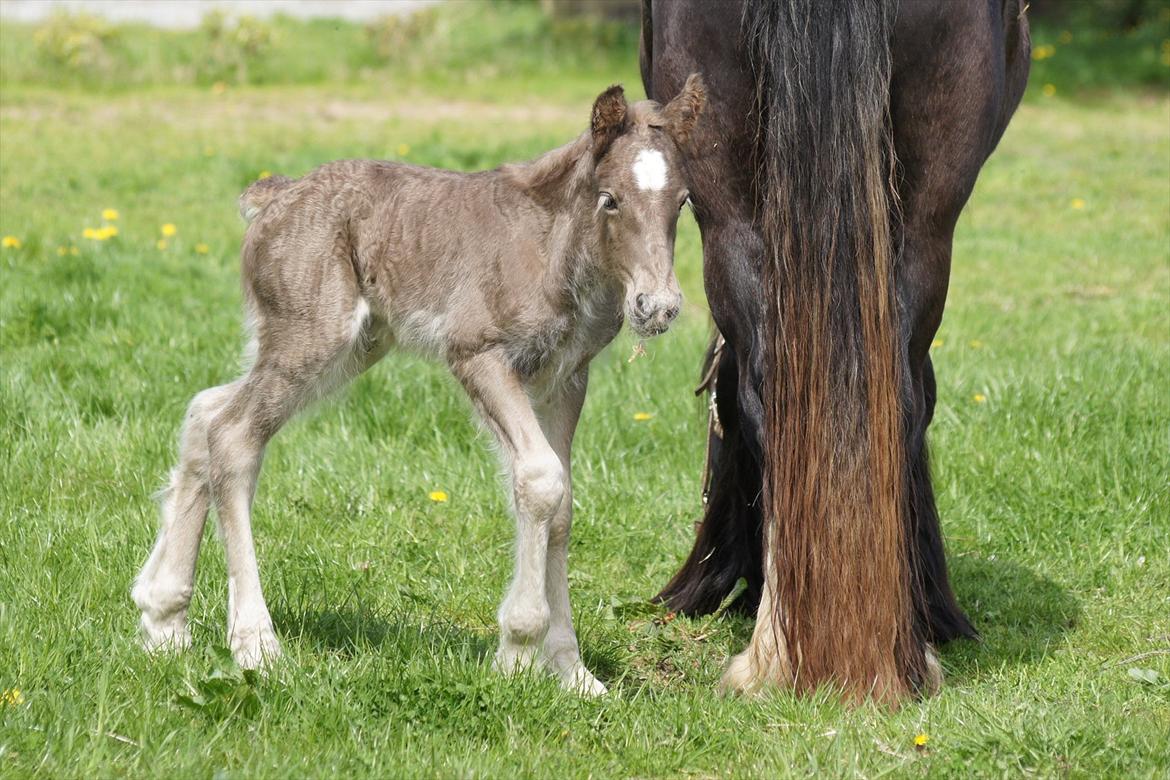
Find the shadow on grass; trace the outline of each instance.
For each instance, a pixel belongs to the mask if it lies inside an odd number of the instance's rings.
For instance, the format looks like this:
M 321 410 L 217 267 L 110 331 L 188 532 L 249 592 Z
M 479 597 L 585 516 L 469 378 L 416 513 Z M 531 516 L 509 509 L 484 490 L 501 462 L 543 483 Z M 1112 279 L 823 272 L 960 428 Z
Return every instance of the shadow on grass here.
M 984 669 L 999 669 L 1004 666 L 1034 664 L 1045 658 L 1054 642 L 1076 625 L 1080 615 L 1080 606 L 1074 597 L 1053 581 L 1038 575 L 1021 565 L 1008 561 L 967 557 L 952 557 L 949 562 L 952 581 L 960 601 L 982 636 L 979 642 L 957 640 L 944 647 L 943 658 L 949 680 L 960 683 L 976 680 Z
M 333 652 L 349 657 L 375 650 L 405 658 L 422 654 L 434 657 L 459 657 L 475 663 L 483 662 L 495 649 L 494 639 L 483 636 L 436 615 L 407 611 L 391 615 L 381 615 L 371 610 L 361 608 L 315 609 L 283 609 L 275 606 L 272 615 L 278 634 L 292 641 L 302 642 L 318 652 Z

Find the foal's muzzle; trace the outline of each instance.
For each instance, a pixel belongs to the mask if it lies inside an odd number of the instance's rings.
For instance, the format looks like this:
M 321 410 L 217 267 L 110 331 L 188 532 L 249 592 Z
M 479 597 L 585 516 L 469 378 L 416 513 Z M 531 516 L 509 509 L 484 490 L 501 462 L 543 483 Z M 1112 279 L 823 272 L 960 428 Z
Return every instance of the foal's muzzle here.
M 627 301 L 627 316 L 632 329 L 641 337 L 653 337 L 666 331 L 677 316 L 681 305 L 681 296 L 676 293 L 664 293 L 656 294 L 638 293 L 631 302 Z

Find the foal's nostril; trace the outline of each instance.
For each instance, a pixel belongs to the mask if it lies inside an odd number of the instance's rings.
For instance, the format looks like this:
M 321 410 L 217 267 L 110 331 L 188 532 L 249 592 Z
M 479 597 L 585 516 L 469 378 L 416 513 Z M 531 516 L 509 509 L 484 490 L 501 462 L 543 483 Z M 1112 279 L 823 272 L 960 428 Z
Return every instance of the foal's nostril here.
M 635 311 L 639 316 L 644 317 L 648 316 L 647 303 L 647 295 L 640 293 L 635 297 Z
M 665 314 L 668 321 L 673 321 L 679 312 L 679 306 L 673 306 L 666 310 Z

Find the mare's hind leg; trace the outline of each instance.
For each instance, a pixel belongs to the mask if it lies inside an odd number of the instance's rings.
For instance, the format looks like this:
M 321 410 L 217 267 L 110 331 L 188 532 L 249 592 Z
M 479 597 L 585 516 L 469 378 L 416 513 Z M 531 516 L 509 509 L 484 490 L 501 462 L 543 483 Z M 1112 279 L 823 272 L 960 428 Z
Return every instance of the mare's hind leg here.
M 351 304 L 353 312 L 319 310 L 310 317 L 267 317 L 259 335 L 259 349 L 255 365 L 241 382 L 208 427 L 209 485 L 225 549 L 228 573 L 228 643 L 239 665 L 252 669 L 280 655 L 280 647 L 262 591 L 251 529 L 251 507 L 266 445 L 289 418 L 304 405 L 360 371 L 367 363 L 363 354 L 355 354 L 367 326 L 364 300 Z M 355 318 L 362 322 L 354 328 Z
M 909 412 L 906 447 L 912 547 L 911 557 L 922 592 L 916 604 L 920 620 L 934 643 L 978 635 L 956 600 L 949 581 L 942 536 L 928 465 L 926 433 L 934 412 L 935 386 L 928 350 L 942 319 L 948 289 L 954 228 L 985 161 L 999 139 L 1022 94 L 1029 61 L 1026 26 L 1017 10 L 1010 12 L 1003 25 L 985 3 L 947 5 L 946 13 L 927 13 L 928 3 L 906 9 L 922 17 L 915 34 L 936 42 L 932 47 L 894 46 L 894 71 L 890 104 L 896 152 L 903 178 L 899 184 L 903 216 L 903 251 L 896 273 L 906 355 L 906 406 Z M 968 55 L 958 61 L 948 54 L 960 45 Z
M 132 590 L 132 598 L 142 613 L 140 624 L 145 648 L 149 650 L 186 647 L 191 643 L 186 617 L 192 594 L 195 567 L 210 500 L 207 485 L 207 423 L 221 408 L 233 389 L 230 384 L 201 391 L 190 403 L 180 436 L 179 461 L 171 473 L 168 484 L 161 494 L 161 523 L 155 545 Z

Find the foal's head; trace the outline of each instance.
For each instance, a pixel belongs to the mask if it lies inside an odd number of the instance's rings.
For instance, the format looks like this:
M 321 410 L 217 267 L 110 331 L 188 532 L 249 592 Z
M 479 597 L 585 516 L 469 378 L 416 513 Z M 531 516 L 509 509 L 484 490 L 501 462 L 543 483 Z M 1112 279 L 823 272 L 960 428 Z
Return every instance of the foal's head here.
M 685 142 L 706 102 L 705 87 L 699 74 L 691 74 L 680 94 L 664 106 L 650 100 L 629 105 L 620 86 L 611 87 L 598 97 L 592 111 L 592 149 L 595 168 L 595 217 L 605 269 L 625 284 L 625 315 L 633 330 L 641 336 L 655 336 L 665 331 L 679 312 L 682 297 L 672 264 L 677 220 L 688 195 L 679 147 Z

